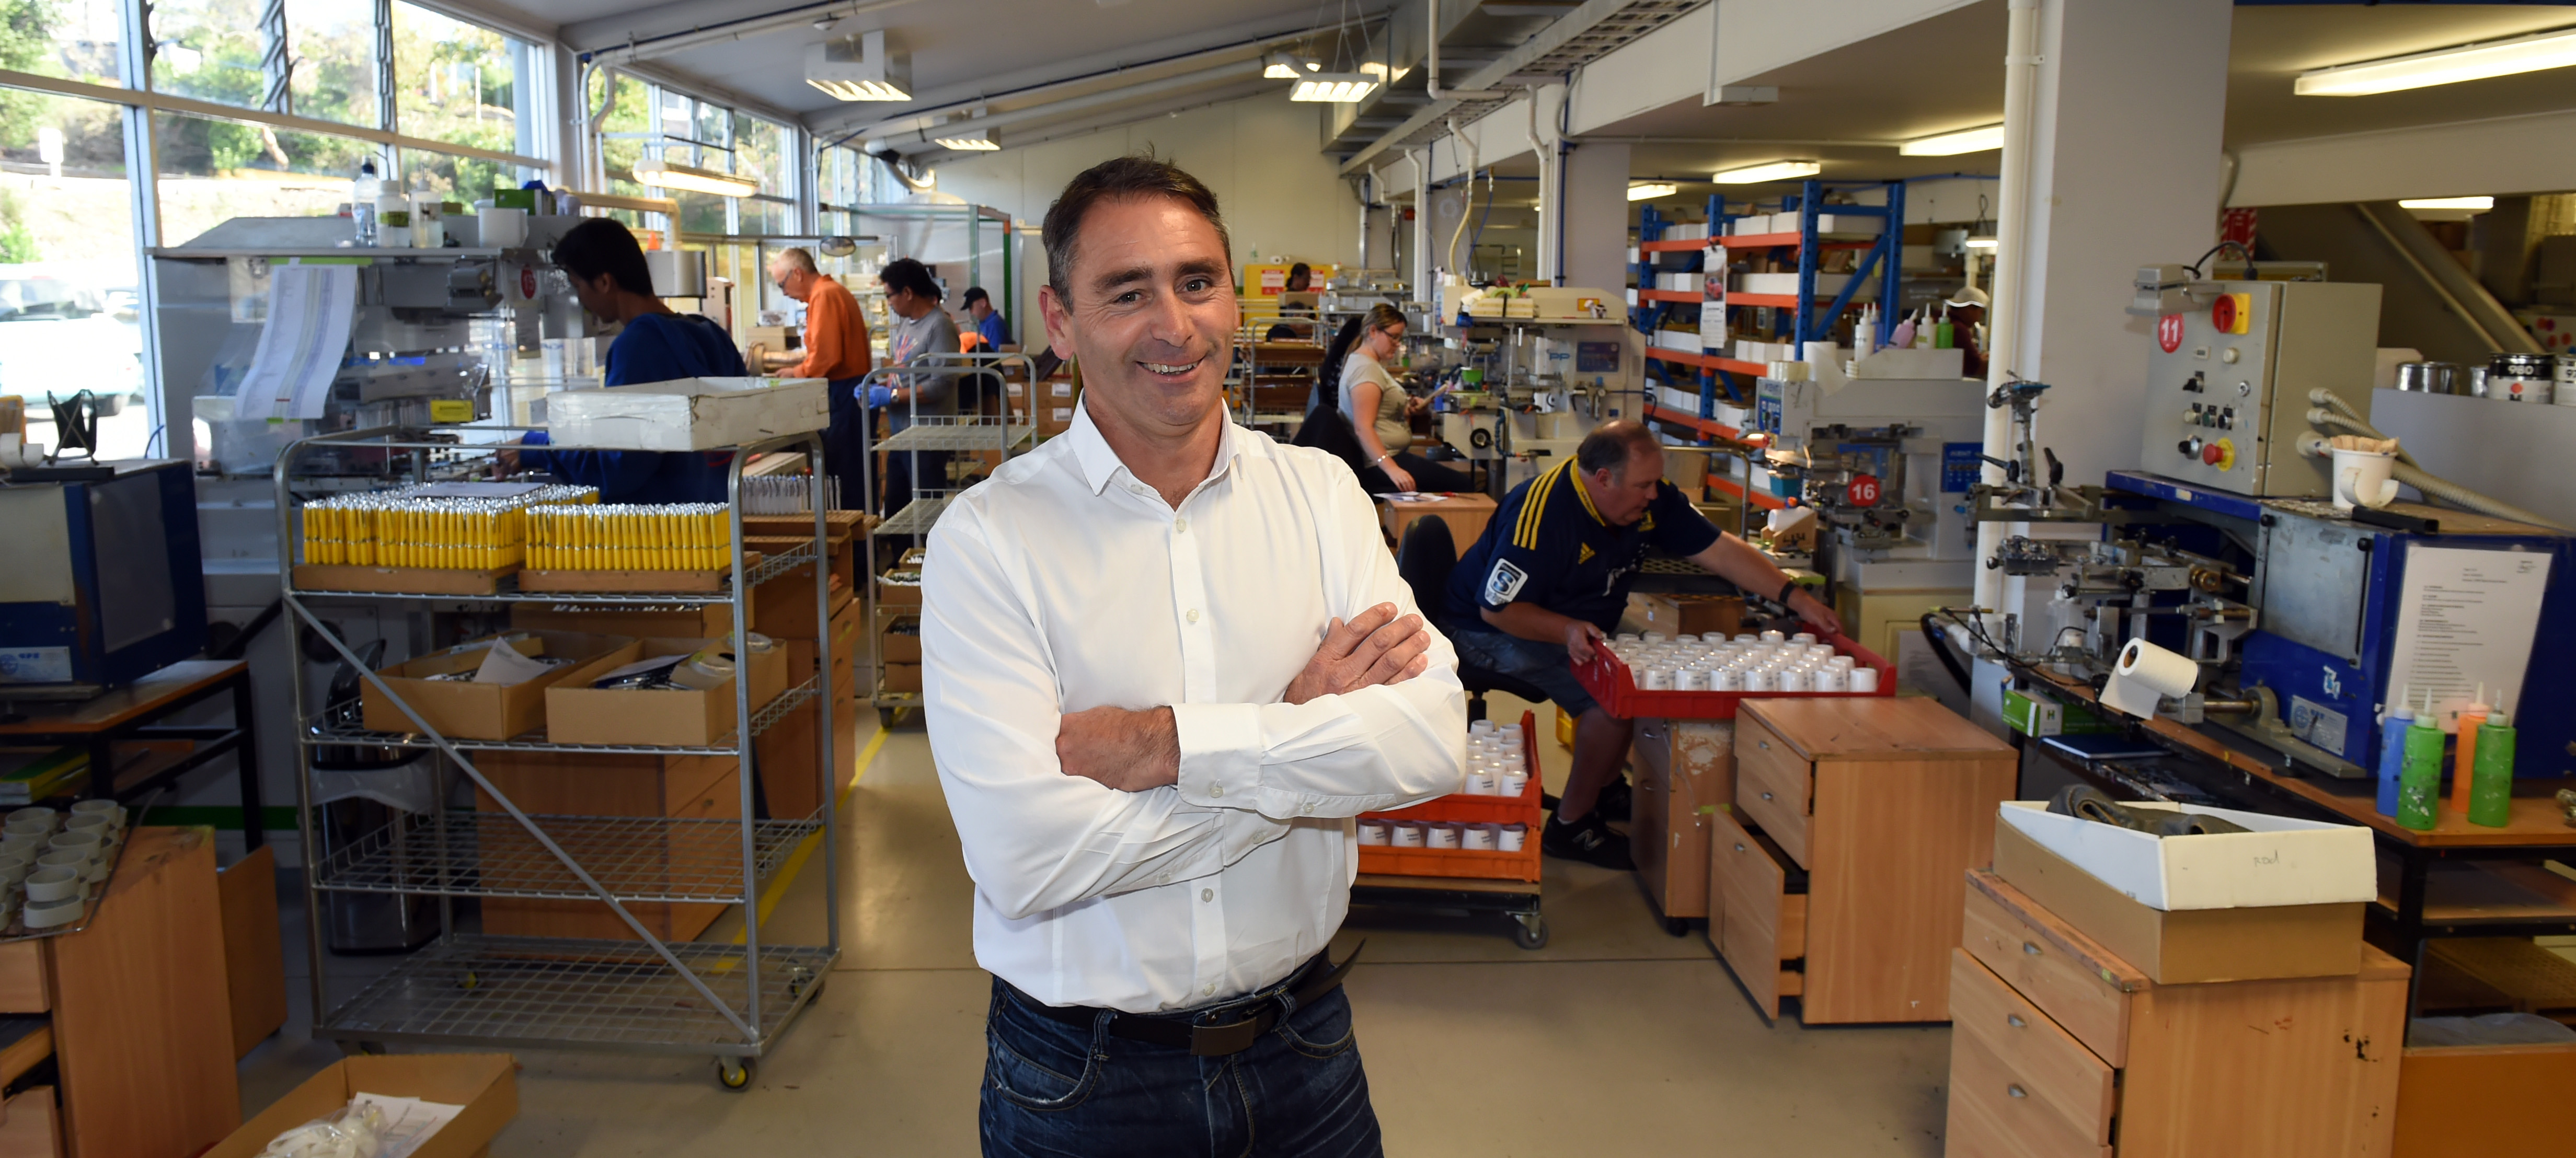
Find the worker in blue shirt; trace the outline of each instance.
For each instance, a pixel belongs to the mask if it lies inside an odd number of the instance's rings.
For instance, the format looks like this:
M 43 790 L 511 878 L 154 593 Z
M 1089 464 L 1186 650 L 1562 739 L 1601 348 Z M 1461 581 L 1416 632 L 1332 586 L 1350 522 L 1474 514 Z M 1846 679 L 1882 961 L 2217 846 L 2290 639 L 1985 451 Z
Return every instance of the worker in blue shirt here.
M 1633 721 L 1610 716 L 1575 679 L 1569 663 L 1589 663 L 1622 616 L 1631 582 L 1649 545 L 1690 561 L 1749 592 L 1779 600 L 1826 638 L 1841 634 L 1837 615 L 1753 546 L 1709 523 L 1678 488 L 1663 479 L 1662 445 L 1651 431 L 1633 420 L 1616 420 L 1597 427 L 1579 443 L 1574 457 L 1510 492 L 1450 575 L 1445 628 L 1463 662 L 1523 680 L 1541 689 L 1577 722 L 1572 771 L 1541 836 L 1544 853 L 1620 869 L 1632 867 L 1625 838 L 1610 830 L 1597 805 L 1630 747 Z
M 624 326 L 606 354 L 603 384 L 610 387 L 690 378 L 748 376 L 743 360 L 724 329 L 703 316 L 678 314 L 654 294 L 643 251 L 625 225 L 610 219 L 591 219 L 565 233 L 552 253 L 553 262 L 568 275 L 581 306 L 595 317 Z M 518 454 L 528 467 L 548 471 L 567 482 L 598 487 L 602 503 L 726 502 L 730 452 L 530 451 Z M 520 440 L 530 446 L 546 445 L 547 435 L 539 430 Z
M 962 304 L 971 317 L 978 332 L 989 350 L 997 352 L 1012 341 L 1007 319 L 995 309 L 986 290 L 981 287 L 970 287 L 963 293 Z

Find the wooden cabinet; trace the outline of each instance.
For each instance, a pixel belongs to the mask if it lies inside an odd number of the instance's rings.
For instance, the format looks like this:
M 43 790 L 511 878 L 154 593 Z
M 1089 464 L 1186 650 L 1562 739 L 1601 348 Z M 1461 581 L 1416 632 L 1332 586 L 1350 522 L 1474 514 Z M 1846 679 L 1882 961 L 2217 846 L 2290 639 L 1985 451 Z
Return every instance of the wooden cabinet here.
M 1989 872 L 1971 871 L 1964 895 L 1963 945 L 1951 953 L 1952 1064 L 1946 1152 L 1956 1158 L 2055 1158 L 2062 1155 L 2149 1158 L 2242 1154 L 2279 1158 L 2388 1155 L 2393 1140 L 2408 967 L 2367 947 L 2361 972 L 2354 976 L 2160 986 Z
M 1961 907 L 1955 883 L 1963 871 L 1988 859 L 1997 805 L 2015 790 L 2015 752 L 1927 698 L 1748 700 L 1736 718 L 1734 816 L 1712 826 L 1710 881 L 1712 943 L 1769 1015 L 1777 1016 L 1776 997 L 1797 995 L 1801 1020 L 1810 1023 L 1935 1022 L 1949 1020 L 1949 950 L 1957 944 Z M 1760 936 L 1776 908 L 1783 928 L 1795 921 L 1798 938 Z M 1733 910 L 1740 898 L 1756 912 L 1741 920 Z
M 1632 855 L 1641 884 L 1677 936 L 1685 930 L 1685 919 L 1711 916 L 1708 891 L 1711 814 L 1721 811 L 1733 798 L 1733 722 L 1650 719 L 1639 720 L 1631 755 L 1633 799 L 1629 833 Z

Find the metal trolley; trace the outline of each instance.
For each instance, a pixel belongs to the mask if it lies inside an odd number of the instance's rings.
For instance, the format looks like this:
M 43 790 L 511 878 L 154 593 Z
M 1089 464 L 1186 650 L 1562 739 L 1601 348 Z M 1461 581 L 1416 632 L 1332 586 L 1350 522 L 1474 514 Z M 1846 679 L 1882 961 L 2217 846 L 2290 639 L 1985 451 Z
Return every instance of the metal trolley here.
M 316 1034 L 359 1052 L 379 1052 L 388 1043 L 712 1054 L 724 1088 L 744 1089 L 756 1063 L 820 989 L 840 951 L 832 794 L 833 713 L 816 711 L 819 811 L 804 817 L 755 820 L 754 743 L 759 734 L 808 701 L 828 705 L 831 639 L 824 475 L 808 473 L 815 536 L 807 545 L 750 563 L 743 552 L 742 467 L 754 453 L 799 449 L 820 464 L 822 437 L 809 432 L 737 447 L 727 481 L 733 539 L 730 581 L 721 591 L 694 593 L 523 592 L 506 576 L 492 595 L 394 594 L 303 589 L 294 581 L 296 465 L 317 445 L 383 456 L 385 481 L 458 477 L 501 446 L 460 444 L 416 429 L 384 428 L 309 437 L 288 447 L 274 466 L 282 587 L 292 655 L 317 642 L 360 671 L 417 729 L 409 733 L 350 731 L 317 717 L 300 728 L 298 795 L 309 911 L 319 913 L 325 891 L 438 896 L 441 936 L 337 1005 L 330 1001 L 322 937 L 308 926 Z M 735 681 L 736 726 L 729 741 L 701 747 L 556 744 L 537 738 L 485 741 L 444 737 L 370 669 L 315 606 L 348 601 L 397 601 L 424 617 L 433 610 L 486 610 L 527 602 L 618 608 L 728 605 L 737 639 L 750 623 L 753 588 L 803 567 L 812 568 L 816 618 L 816 673 L 754 712 L 748 679 Z M 739 820 L 529 814 L 476 766 L 474 754 L 491 751 L 725 757 L 738 761 Z M 318 842 L 312 761 L 317 747 L 354 746 L 438 751 L 436 808 L 426 816 L 396 812 L 387 825 L 327 852 Z M 457 897 L 594 900 L 605 904 L 636 940 L 468 935 L 455 930 L 451 902 Z M 760 889 L 805 842 L 819 840 L 823 851 L 825 945 L 763 944 Z M 673 902 L 741 905 L 741 943 L 669 942 L 636 917 L 629 905 Z M 451 763 L 502 811 L 450 809 Z M 297 710 L 311 705 L 302 664 L 292 664 Z
M 878 539 L 885 537 L 926 537 L 954 496 L 942 478 L 938 487 L 924 485 L 919 455 L 925 453 L 996 451 L 1007 458 L 1034 442 L 1037 385 L 1034 359 L 1024 353 L 935 353 L 921 355 L 905 366 L 871 370 L 854 388 L 862 395 L 874 384 L 902 385 L 923 378 L 990 378 L 1007 383 L 1007 373 L 1015 364 L 1030 395 L 1031 425 L 1013 425 L 1006 400 L 999 414 L 920 415 L 916 399 L 906 399 L 908 427 L 867 448 L 862 467 L 863 488 L 871 497 L 876 491 L 874 472 L 877 453 L 908 455 L 914 497 L 869 532 L 865 547 L 869 608 L 868 654 L 875 678 L 870 697 L 883 726 L 892 727 L 898 711 L 921 708 L 922 694 L 887 689 L 881 635 L 891 621 L 919 609 L 885 604 L 876 591 L 879 570 Z M 873 439 L 873 420 L 861 423 L 865 439 Z

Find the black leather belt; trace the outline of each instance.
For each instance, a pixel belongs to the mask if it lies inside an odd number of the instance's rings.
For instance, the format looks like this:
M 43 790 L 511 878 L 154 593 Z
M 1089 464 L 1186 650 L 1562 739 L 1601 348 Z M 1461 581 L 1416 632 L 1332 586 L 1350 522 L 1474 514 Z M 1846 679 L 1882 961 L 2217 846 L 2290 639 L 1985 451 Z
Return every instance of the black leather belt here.
M 1196 1014 L 1144 1015 L 1113 1011 L 1108 1028 L 1111 1035 L 1187 1052 L 1194 1056 L 1225 1056 L 1248 1050 L 1265 1033 L 1277 1025 L 1283 1013 L 1275 990 L 1285 990 L 1301 1008 L 1338 987 L 1357 959 L 1364 942 L 1338 966 L 1330 965 L 1328 951 L 1319 953 L 1266 996 L 1258 994 Z M 1024 1008 L 1060 1023 L 1088 1029 L 1103 1010 L 1087 1006 L 1056 1007 L 1045 1004 L 1012 986 L 1011 993 Z M 1182 1019 L 1208 1015 L 1229 1009 L 1258 1006 L 1250 1016 L 1224 1024 L 1200 1025 Z

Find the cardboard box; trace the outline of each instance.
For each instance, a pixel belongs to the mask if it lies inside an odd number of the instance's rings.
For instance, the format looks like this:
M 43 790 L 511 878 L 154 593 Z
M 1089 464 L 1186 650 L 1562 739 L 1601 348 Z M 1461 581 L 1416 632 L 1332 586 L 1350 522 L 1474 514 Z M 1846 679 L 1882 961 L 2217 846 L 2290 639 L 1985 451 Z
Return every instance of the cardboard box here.
M 255 1158 L 275 1137 L 310 1121 L 340 1112 L 358 1092 L 408 1097 L 465 1107 L 457 1116 L 411 1151 L 414 1158 L 471 1158 L 484 1152 L 493 1138 L 515 1118 L 518 1108 L 515 1059 L 509 1054 L 419 1054 L 348 1057 L 327 1067 L 244 1124 L 205 1153 L 205 1158 Z
M 1740 629 L 1743 610 L 1742 598 L 1733 596 L 1631 593 L 1628 603 L 1628 615 L 1643 625 L 1643 629 L 1663 633 L 1668 637 L 1681 634 L 1699 635 L 1716 632 L 1732 636 Z
M 921 572 L 916 568 L 898 568 L 880 575 L 876 581 L 878 605 L 889 607 L 903 606 L 916 607 L 921 606 Z
M 546 725 L 546 690 L 594 660 L 635 642 L 627 637 L 538 630 L 513 641 L 513 649 L 533 657 L 564 657 L 574 660 L 521 683 L 505 685 L 427 679 L 434 675 L 473 670 L 483 662 L 492 640 L 479 640 L 382 669 L 378 675 L 432 728 L 448 738 L 504 740 Z M 373 731 L 415 733 L 419 728 L 369 681 L 361 684 L 364 726 Z
M 814 574 L 809 566 L 792 569 L 754 587 L 751 600 L 751 622 L 753 631 L 779 638 L 816 638 L 819 632 L 815 611 Z M 830 573 L 826 596 L 826 621 L 855 597 L 855 588 L 839 573 Z
M 2160 984 L 2174 984 L 2353 975 L 2361 968 L 2363 902 L 2159 911 L 2126 896 L 2106 882 L 2053 853 L 2008 823 L 1996 826 L 1994 872 L 2055 914 Z
M 2249 832 L 2166 838 L 2047 811 L 2045 802 L 2005 801 L 1999 813 L 2003 822 L 2131 899 L 2162 911 L 2362 902 L 2376 900 L 2377 884 L 2371 831 L 2366 827 L 2313 822 L 2235 810 L 2145 803 L 2127 807 L 2204 814 L 2233 821 Z
M 863 606 L 855 599 L 840 607 L 830 622 L 831 630 L 832 663 L 836 684 L 845 682 L 863 645 L 858 637 L 864 614 Z M 814 675 L 818 650 L 814 639 L 788 636 L 775 638 L 788 650 L 790 687 L 802 683 Z
M 916 663 L 900 663 L 890 662 L 883 665 L 882 688 L 886 692 L 907 693 L 920 693 L 923 689 L 921 665 Z
M 824 379 L 750 378 L 687 379 L 557 393 L 548 398 L 548 426 L 553 444 L 568 448 L 674 451 L 703 450 L 753 443 L 791 434 L 825 429 L 830 423 Z
M 708 647 L 725 645 L 725 640 L 655 638 L 635 641 L 583 666 L 576 673 L 545 690 L 548 740 L 557 743 L 602 744 L 646 746 L 708 746 L 733 734 L 738 719 L 733 680 L 707 690 L 609 690 L 589 687 L 590 681 L 619 666 L 650 657 L 689 654 Z M 755 713 L 786 689 L 789 659 L 786 649 L 774 645 L 766 651 L 751 653 L 737 670 L 748 675 L 751 706 Z
M 885 662 L 920 663 L 922 658 L 920 623 L 918 617 L 903 617 L 889 623 L 881 638 L 880 656 Z

